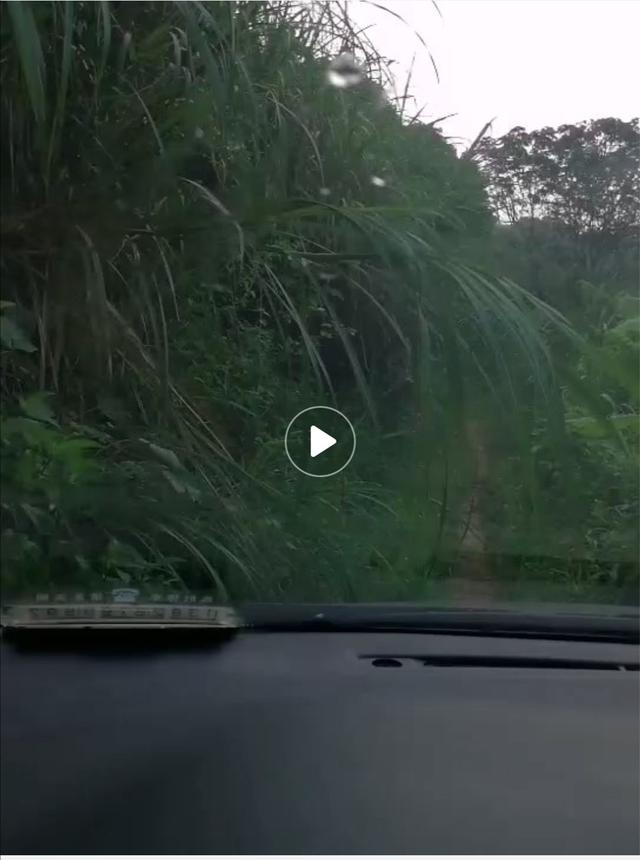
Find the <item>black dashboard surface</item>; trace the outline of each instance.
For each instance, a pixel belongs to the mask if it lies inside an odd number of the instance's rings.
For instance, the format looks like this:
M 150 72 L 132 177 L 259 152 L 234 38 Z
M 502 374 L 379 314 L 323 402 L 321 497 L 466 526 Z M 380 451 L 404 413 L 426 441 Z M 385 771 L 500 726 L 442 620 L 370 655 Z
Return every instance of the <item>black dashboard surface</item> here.
M 639 672 L 623 670 L 639 655 L 634 645 L 391 633 L 242 633 L 223 643 L 189 647 L 127 649 L 116 646 L 45 651 L 2 642 L 2 852 L 15 853 L 635 853 L 639 852 Z M 470 654 L 478 665 L 465 665 Z

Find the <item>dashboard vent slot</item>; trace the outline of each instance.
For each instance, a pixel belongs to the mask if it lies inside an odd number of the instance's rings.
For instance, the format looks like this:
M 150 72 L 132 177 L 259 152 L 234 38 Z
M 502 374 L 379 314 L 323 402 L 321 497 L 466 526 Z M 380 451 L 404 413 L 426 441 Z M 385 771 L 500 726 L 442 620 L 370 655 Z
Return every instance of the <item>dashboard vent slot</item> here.
M 625 671 L 636 672 L 640 669 L 638 662 L 621 662 L 606 660 L 582 660 L 558 658 L 509 656 L 479 655 L 362 655 L 361 659 L 369 661 L 373 667 L 399 668 L 406 664 L 430 667 L 499 668 L 583 670 L 588 671 Z

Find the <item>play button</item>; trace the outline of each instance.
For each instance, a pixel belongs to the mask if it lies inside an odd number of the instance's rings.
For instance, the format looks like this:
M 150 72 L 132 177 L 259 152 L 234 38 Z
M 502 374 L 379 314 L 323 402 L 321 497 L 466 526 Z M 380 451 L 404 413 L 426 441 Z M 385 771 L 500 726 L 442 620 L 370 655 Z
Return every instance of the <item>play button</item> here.
M 310 455 L 313 459 L 337 443 L 336 437 L 335 438 L 314 425 L 312 425 L 310 429 Z
M 286 454 L 290 462 L 299 472 L 310 477 L 330 477 L 339 473 L 350 463 L 355 453 L 356 443 L 355 431 L 351 423 L 343 413 L 333 407 L 313 406 L 302 410 L 290 421 L 285 434 L 284 445 Z

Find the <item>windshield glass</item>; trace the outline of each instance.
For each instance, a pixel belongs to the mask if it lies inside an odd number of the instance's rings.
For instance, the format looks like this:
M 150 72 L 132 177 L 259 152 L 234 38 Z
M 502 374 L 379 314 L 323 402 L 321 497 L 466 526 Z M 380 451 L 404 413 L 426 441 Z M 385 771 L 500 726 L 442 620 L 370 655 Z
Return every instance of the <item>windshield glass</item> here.
M 252 602 L 394 602 L 480 606 L 548 601 L 636 605 L 638 600 L 639 300 L 638 240 L 640 129 L 634 111 L 639 4 L 622 2 L 542 3 L 362 2 L 5 3 L 2 9 L 2 299 L 0 307 L 2 379 L 2 586 L 4 602 L 224 605 Z

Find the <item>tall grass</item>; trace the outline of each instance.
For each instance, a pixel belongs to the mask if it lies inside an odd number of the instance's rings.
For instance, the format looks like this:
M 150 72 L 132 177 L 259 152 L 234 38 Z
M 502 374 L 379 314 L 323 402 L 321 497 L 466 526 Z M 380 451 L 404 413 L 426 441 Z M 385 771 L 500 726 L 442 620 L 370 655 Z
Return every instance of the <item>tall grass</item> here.
M 478 248 L 489 241 L 490 223 L 482 183 L 472 163 L 461 161 L 432 127 L 405 123 L 393 103 L 380 97 L 389 72 L 364 35 L 355 32 L 341 3 L 7 3 L 2 8 L 2 268 L 3 301 L 37 347 L 34 352 L 4 351 L 4 395 L 9 402 L 29 390 L 55 392 L 62 421 L 101 432 L 102 481 L 114 464 L 139 483 L 127 503 L 126 492 L 106 497 L 92 484 L 87 493 L 101 496 L 92 515 L 109 523 L 104 539 L 127 537 L 153 574 L 158 557 L 173 577 L 204 576 L 222 595 L 359 597 L 372 589 L 371 558 L 390 584 L 382 592 L 402 593 L 402 560 L 392 558 L 415 511 L 419 548 L 406 564 L 426 577 L 464 497 L 467 419 L 480 390 L 495 404 L 495 420 L 513 424 L 526 439 L 521 399 L 552 398 L 553 374 L 542 330 L 547 324 L 568 332 L 562 319 L 517 286 L 477 268 Z M 363 459 L 354 474 L 318 488 L 299 485 L 275 453 L 288 415 L 317 400 L 348 408 L 377 458 Z M 354 86 L 333 87 L 326 76 L 332 57 L 352 51 L 361 77 Z M 398 503 L 393 474 L 409 449 L 416 458 L 414 502 Z M 393 447 L 399 433 L 411 440 L 404 450 Z M 392 524 L 381 541 L 380 522 Z

